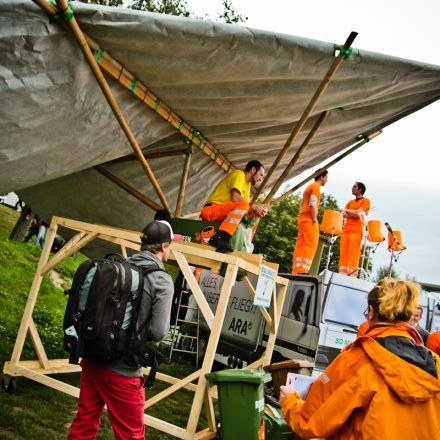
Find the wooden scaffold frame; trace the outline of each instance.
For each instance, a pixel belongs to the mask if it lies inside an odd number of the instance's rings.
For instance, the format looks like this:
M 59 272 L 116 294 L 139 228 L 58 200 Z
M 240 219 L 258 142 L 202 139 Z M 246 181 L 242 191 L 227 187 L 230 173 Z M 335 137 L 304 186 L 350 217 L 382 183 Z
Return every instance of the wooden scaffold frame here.
M 208 387 L 205 375 L 211 371 L 232 289 L 239 269 L 243 269 L 253 276 L 259 276 L 262 263 L 266 264 L 259 255 L 242 253 L 222 254 L 208 248 L 184 242 L 172 242 L 170 260 L 176 262 L 184 276 L 210 329 L 210 334 L 201 368 L 181 380 L 158 372 L 157 379 L 169 383 L 169 387 L 146 401 L 145 410 L 182 388 L 194 391 L 194 397 L 188 419 L 187 426 L 183 428 L 150 415 L 144 413 L 144 421 L 146 425 L 181 439 L 210 439 L 216 437 L 216 422 L 213 407 L 213 399 L 216 393 L 214 387 Z M 120 246 L 123 255 L 127 256 L 127 249 L 140 250 L 140 232 L 132 231 L 57 217 L 53 217 L 31 287 L 10 362 L 5 362 L 3 373 L 15 377 L 22 376 L 75 397 L 79 398 L 79 388 L 48 376 L 63 373 L 80 372 L 80 366 L 68 364 L 68 359 L 48 359 L 42 342 L 32 316 L 43 277 L 68 257 L 97 238 Z M 247 367 L 253 368 L 269 364 L 273 350 L 287 287 L 288 280 L 276 275 L 269 311 L 262 307 L 258 307 L 269 327 L 269 337 L 265 351 L 262 357 Z M 227 265 L 224 280 L 215 315 L 211 310 L 189 266 L 190 264 L 206 267 L 216 271 L 223 264 Z M 56 254 L 50 258 L 50 251 L 59 226 L 76 231 L 72 239 Z M 28 332 L 37 355 L 37 360 L 21 360 L 21 355 Z M 203 405 L 207 415 L 207 428 L 196 432 Z M 254 288 L 246 275 L 244 282 L 252 299 L 255 295 Z M 148 369 L 144 369 L 144 373 L 148 375 Z

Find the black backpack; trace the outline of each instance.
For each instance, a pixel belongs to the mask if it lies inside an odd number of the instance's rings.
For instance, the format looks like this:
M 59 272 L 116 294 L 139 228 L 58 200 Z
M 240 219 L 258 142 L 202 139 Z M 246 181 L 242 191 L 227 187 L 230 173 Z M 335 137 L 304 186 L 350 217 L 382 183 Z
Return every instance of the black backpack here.
M 94 259 L 86 261 L 79 266 L 74 276 L 71 289 L 66 292 L 69 296 L 64 317 L 64 348 L 70 353 L 69 362 L 77 365 L 80 357 L 97 361 L 107 361 L 119 359 L 137 368 L 150 366 L 151 370 L 145 386 L 150 388 L 153 384 L 157 368 L 163 357 L 160 353 L 149 347 L 147 334 L 149 318 L 141 307 L 143 294 L 143 276 L 155 271 L 164 271 L 158 265 L 153 263 L 149 266 L 139 267 L 126 261 L 118 255 L 117 258 Z

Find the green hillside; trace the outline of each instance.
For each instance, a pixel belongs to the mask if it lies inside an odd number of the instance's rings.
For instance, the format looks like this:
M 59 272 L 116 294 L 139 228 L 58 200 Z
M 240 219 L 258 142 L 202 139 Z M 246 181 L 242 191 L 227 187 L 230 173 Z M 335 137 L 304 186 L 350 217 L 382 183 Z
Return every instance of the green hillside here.
M 11 440 L 27 440 L 34 439 L 57 440 L 65 439 L 76 411 L 76 399 L 67 395 L 24 378 L 17 378 L 17 391 L 11 395 L 0 390 L 0 439 Z M 35 248 L 32 243 L 20 243 L 7 240 L 19 214 L 10 208 L 0 205 L 0 365 L 10 359 L 29 291 L 41 252 L 40 248 Z M 67 358 L 62 346 L 62 321 L 67 298 L 63 293 L 64 289 L 69 286 L 76 267 L 86 258 L 78 253 L 75 258 L 69 258 L 48 276 L 44 277 L 33 316 L 41 338 L 49 358 Z M 193 393 L 182 390 L 150 409 L 150 414 L 164 418 L 171 422 L 185 426 Z M 183 358 L 171 364 L 163 363 L 159 370 L 172 376 L 183 377 L 195 369 L 191 362 Z M 115 438 L 105 413 L 97 439 L 102 440 Z M 28 337 L 21 359 L 37 359 L 32 345 Z M 147 439 L 160 440 L 174 438 L 147 427 Z M 78 386 L 79 382 L 79 373 L 55 376 L 56 378 Z M 167 386 L 157 380 L 153 391 L 148 391 L 149 395 L 157 393 Z

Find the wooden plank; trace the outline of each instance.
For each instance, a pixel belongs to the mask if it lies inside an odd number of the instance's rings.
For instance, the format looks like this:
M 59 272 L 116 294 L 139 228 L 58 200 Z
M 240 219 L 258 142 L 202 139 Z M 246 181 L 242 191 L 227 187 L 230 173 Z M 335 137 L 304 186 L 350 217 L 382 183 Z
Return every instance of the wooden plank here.
M 95 232 L 88 233 L 73 244 L 67 248 L 66 247 L 65 252 L 60 254 L 61 250 L 50 260 L 48 262 L 42 270 L 42 275 L 44 276 L 51 270 L 72 254 L 78 251 L 96 238 L 99 233 Z M 80 235 L 78 234 L 74 238 Z
M 245 276 L 242 281 L 243 281 L 249 292 L 251 299 L 254 300 L 255 298 L 256 293 L 254 288 L 250 282 L 247 276 Z M 270 327 L 272 324 L 272 319 L 266 309 L 267 308 L 261 307 L 263 306 L 258 306 L 258 308 L 262 314 L 264 318 Z
M 144 409 L 148 408 L 177 391 L 181 389 L 186 385 L 196 379 L 200 376 L 200 370 L 197 371 L 182 379 L 166 389 L 152 397 L 147 400 L 144 405 Z
M 258 368 L 259 367 L 268 364 L 265 362 L 265 358 L 263 355 L 263 357 L 257 360 L 252 363 L 247 365 L 246 368 L 250 369 L 254 368 Z
M 189 151 L 186 155 L 182 173 L 181 181 L 176 205 L 175 216 L 177 218 L 179 218 L 181 214 L 187 182 L 191 160 L 192 154 L 192 148 L 190 146 Z
M 60 217 L 54 216 L 53 219 L 56 224 L 72 229 L 89 232 L 96 232 L 100 234 L 107 235 L 116 238 L 121 238 L 136 243 L 141 243 L 140 236 L 141 236 L 141 232 L 127 230 L 110 226 L 100 225 L 93 224 L 75 220 L 68 219 Z
M 127 248 L 134 250 L 138 252 L 140 251 L 140 244 L 131 242 L 131 241 L 126 240 L 119 238 L 115 238 L 105 234 L 99 234 L 97 238 L 114 243 L 122 247 Z
M 182 380 L 182 379 L 167 375 L 163 373 L 157 372 L 156 377 L 157 380 L 160 380 L 167 383 L 173 384 L 177 383 Z M 192 383 L 187 383 L 183 388 L 190 391 L 196 391 L 197 387 L 196 385 Z M 143 368 L 143 375 L 148 376 L 150 369 L 151 368 Z
M 208 388 L 204 394 L 204 404 L 206 415 L 207 422 L 208 426 L 208 432 L 215 433 L 217 430 L 215 417 L 215 413 L 214 409 L 212 396 L 209 389 Z
M 49 364 L 47 356 L 41 340 L 39 336 L 38 331 L 32 318 L 31 318 L 29 322 L 29 331 L 31 338 L 33 344 L 41 365 L 45 369 L 49 368 Z
M 145 425 L 161 431 L 183 440 L 193 440 L 193 435 L 189 433 L 184 429 L 172 424 L 152 416 L 144 413 L 144 421 Z
M 249 263 L 259 267 L 262 264 L 263 260 L 263 256 L 260 254 L 254 254 L 245 252 L 235 251 L 234 251 L 229 254 L 230 255 L 236 256 L 248 262 Z
M 212 329 L 213 324 L 214 320 L 214 315 L 208 304 L 204 295 L 189 266 L 182 253 L 175 251 L 173 251 L 176 260 L 182 272 L 201 311 L 210 329 Z
M 124 258 L 127 258 L 128 257 L 126 247 L 123 245 L 119 246 L 121 247 L 121 253 Z
M 279 268 L 279 264 L 277 263 L 270 262 L 266 260 L 262 260 L 262 264 L 271 268 L 277 272 L 278 274 Z
M 16 375 L 21 376 L 27 377 L 27 378 L 40 383 L 44 385 L 52 388 L 77 398 L 79 397 L 79 388 L 73 386 L 52 378 L 48 376 L 26 368 L 18 365 L 11 365 L 11 368 L 15 371 Z
M 232 287 L 234 285 L 238 269 L 236 264 L 229 264 L 227 268 L 225 277 L 221 291 L 214 320 L 209 339 L 207 344 L 206 351 L 201 369 L 201 374 L 197 386 L 197 390 L 195 394 L 187 426 L 187 431 L 194 434 L 196 430 L 206 389 L 206 380 L 205 375 L 211 371 L 220 336 L 221 330 L 228 305 Z
M 205 429 L 196 433 L 192 438 L 194 440 L 207 440 L 217 438 L 217 432 L 211 432 L 208 427 L 207 429 Z
M 29 325 L 35 305 L 41 283 L 43 278 L 41 274 L 42 269 L 47 263 L 52 245 L 56 235 L 57 229 L 57 225 L 54 219 L 52 219 L 42 252 L 28 297 L 20 326 L 11 358 L 11 363 L 17 363 L 20 359 L 26 336 Z

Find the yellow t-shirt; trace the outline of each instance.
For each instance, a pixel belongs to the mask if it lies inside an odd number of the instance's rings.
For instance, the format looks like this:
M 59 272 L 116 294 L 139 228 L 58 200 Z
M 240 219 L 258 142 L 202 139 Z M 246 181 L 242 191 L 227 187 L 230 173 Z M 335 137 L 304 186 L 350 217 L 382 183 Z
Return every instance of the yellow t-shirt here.
M 246 181 L 244 171 L 240 170 L 235 170 L 222 179 L 217 185 L 207 200 L 207 203 L 216 203 L 220 204 L 232 201 L 231 200 L 231 190 L 234 189 L 238 190 L 243 198 L 249 201 L 250 197 L 251 183 Z

